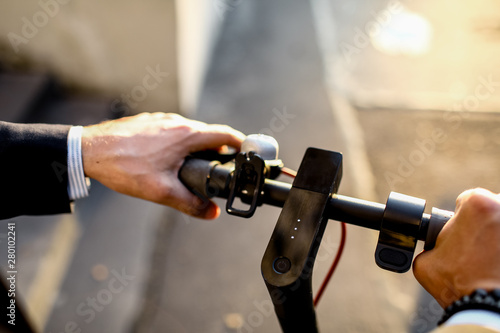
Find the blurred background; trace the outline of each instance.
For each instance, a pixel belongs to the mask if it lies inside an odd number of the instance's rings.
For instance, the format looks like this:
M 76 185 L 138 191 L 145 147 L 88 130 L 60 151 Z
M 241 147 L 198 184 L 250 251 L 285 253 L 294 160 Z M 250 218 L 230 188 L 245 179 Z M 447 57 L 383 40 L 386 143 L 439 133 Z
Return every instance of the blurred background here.
M 84 125 L 146 111 L 174 112 L 208 122 L 229 124 L 248 134 L 262 133 L 274 136 L 280 144 L 280 157 L 289 168 L 297 169 L 307 146 L 344 152 L 344 176 L 339 193 L 384 203 L 391 190 L 426 199 L 429 206 L 453 210 L 456 196 L 465 189 L 481 186 L 500 193 L 500 117 L 500 3 L 492 0 L 459 1 L 360 0 L 352 1 L 324 0 L 214 0 L 114 1 L 48 0 L 16 2 L 0 0 L 0 118 L 5 121 L 63 123 Z M 73 215 L 16 218 L 18 279 L 17 288 L 28 317 L 38 332 L 164 332 L 183 333 L 280 332 L 260 271 L 260 262 L 280 209 L 262 206 L 249 221 L 224 214 L 216 222 L 192 219 L 168 208 L 117 194 L 93 181 L 90 197 L 76 202 Z M 380 270 L 373 260 L 378 233 L 349 225 L 345 254 L 317 310 L 321 332 L 429 332 L 441 316 L 441 309 L 417 284 L 410 272 L 400 275 Z M 317 289 L 335 254 L 339 241 L 339 223 L 330 221 L 316 265 L 314 285 Z M 8 220 L 0 222 L 0 264 L 6 265 Z

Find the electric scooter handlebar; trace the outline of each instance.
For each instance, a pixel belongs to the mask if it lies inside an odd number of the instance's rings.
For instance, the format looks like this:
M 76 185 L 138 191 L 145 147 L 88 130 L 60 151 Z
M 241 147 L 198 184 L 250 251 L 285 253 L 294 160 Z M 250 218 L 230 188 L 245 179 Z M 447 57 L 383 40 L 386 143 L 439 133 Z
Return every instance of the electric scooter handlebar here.
M 211 198 L 216 197 L 229 199 L 231 179 L 234 173 L 234 166 L 231 162 L 224 164 L 216 160 L 212 161 L 188 156 L 179 172 L 179 177 L 183 184 L 194 193 L 202 198 Z M 385 204 L 378 203 L 337 194 L 332 194 L 329 199 L 324 214 L 327 219 L 343 222 L 374 230 L 380 231 L 386 208 Z M 431 214 L 425 213 L 421 214 L 421 223 L 416 238 L 425 242 L 425 250 L 433 249 L 438 234 L 446 222 L 453 216 L 453 212 L 433 208 Z M 265 204 L 277 207 L 283 207 L 293 184 L 265 178 L 259 204 Z M 250 203 L 250 196 L 246 193 L 238 193 L 237 196 L 245 203 Z
M 348 197 L 337 194 L 342 174 L 342 153 L 313 148 L 308 148 L 292 184 L 275 180 L 284 169 L 281 161 L 277 159 L 277 142 L 275 152 L 269 146 L 269 139 L 258 136 L 256 140 L 249 137 L 242 147 L 242 152 L 232 156 L 189 156 L 179 171 L 179 177 L 185 186 L 201 198 L 227 198 L 226 211 L 230 214 L 250 219 L 258 206 L 265 204 L 282 207 L 280 215 L 262 260 L 261 267 L 262 274 L 275 308 L 281 326 L 284 333 L 318 332 L 312 296 L 312 271 L 317 252 L 328 220 L 335 220 L 380 231 L 378 242 L 375 252 L 375 261 L 381 268 L 400 273 L 405 272 L 411 267 L 417 240 L 424 240 L 426 250 L 433 249 L 438 234 L 446 222 L 453 216 L 452 212 L 433 208 L 431 214 L 424 213 L 425 205 L 424 200 L 392 192 L 385 205 Z M 234 202 L 237 197 L 247 206 L 243 208 Z

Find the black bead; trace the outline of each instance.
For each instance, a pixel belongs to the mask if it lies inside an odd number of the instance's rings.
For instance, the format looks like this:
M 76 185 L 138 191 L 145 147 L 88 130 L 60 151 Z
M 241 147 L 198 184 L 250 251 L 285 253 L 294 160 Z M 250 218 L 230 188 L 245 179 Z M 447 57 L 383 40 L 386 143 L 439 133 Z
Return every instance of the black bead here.
M 486 290 L 482 289 L 478 289 L 471 295 L 473 296 L 477 296 L 484 297 L 488 295 L 488 292 Z
M 496 304 L 494 297 L 490 295 L 488 295 L 483 299 L 483 303 L 491 306 L 495 306 Z

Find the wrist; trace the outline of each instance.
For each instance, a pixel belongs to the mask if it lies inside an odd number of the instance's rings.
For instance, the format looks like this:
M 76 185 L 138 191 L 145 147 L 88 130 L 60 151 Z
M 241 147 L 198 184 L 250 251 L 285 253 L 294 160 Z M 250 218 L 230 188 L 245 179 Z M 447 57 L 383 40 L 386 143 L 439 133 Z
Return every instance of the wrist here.
M 82 131 L 81 146 L 83 166 L 84 172 L 86 176 L 95 179 L 99 179 L 98 173 L 99 169 L 98 166 L 103 162 L 99 156 L 100 156 L 99 152 L 102 150 L 102 146 L 97 132 L 95 126 L 85 126 Z
M 129 189 L 132 183 L 132 179 L 127 179 L 131 176 L 122 162 L 127 157 L 129 147 L 121 141 L 117 135 L 108 129 L 106 123 L 84 127 L 82 133 L 82 155 L 84 172 L 86 176 L 96 180 L 107 187 L 120 193 L 129 194 Z

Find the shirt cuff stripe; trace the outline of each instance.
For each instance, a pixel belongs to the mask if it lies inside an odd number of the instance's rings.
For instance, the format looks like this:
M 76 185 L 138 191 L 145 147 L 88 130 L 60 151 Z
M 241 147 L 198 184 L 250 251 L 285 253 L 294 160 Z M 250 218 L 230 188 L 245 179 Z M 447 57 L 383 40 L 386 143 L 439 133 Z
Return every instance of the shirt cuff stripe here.
M 81 138 L 83 127 L 81 126 L 75 126 L 70 129 L 68 136 L 68 176 L 69 180 L 68 187 L 68 193 L 71 200 L 75 200 L 89 196 L 88 187 L 88 179 L 86 179 L 84 173 L 81 149 Z

